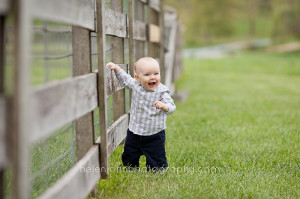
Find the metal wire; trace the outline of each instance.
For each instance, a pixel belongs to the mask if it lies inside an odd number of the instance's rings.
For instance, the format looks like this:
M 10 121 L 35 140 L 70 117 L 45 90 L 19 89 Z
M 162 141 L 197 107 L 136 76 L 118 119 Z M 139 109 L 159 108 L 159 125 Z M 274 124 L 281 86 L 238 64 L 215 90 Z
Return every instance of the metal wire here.
M 72 51 L 72 31 L 71 26 L 48 22 L 35 21 L 36 26 L 33 29 L 33 46 L 32 55 L 33 61 L 31 81 L 32 85 L 42 84 L 51 81 L 61 79 L 72 76 L 72 61 L 71 57 L 73 56 Z
M 72 31 L 71 26 L 48 22 L 36 21 L 33 23 L 38 25 L 33 28 L 33 38 L 32 63 L 33 61 L 31 80 L 32 85 L 43 84 L 54 80 L 63 79 L 72 76 L 72 58 L 73 54 L 72 49 Z M 41 193 L 44 191 L 69 169 L 69 166 L 64 166 L 62 173 L 60 170 L 61 165 L 60 162 L 68 161 L 67 165 L 74 165 L 76 162 L 76 153 L 75 124 L 73 122 L 59 129 L 50 136 L 41 140 L 33 145 L 32 156 L 34 161 L 37 165 L 32 164 L 32 173 L 30 177 L 32 185 L 32 197 L 36 196 L 37 193 Z M 47 171 L 54 169 L 58 171 L 53 175 Z M 64 150 L 63 154 L 60 154 L 59 150 Z M 56 147 L 61 143 L 63 143 L 63 146 Z M 43 186 L 37 184 L 42 181 Z M 65 159 L 70 155 L 71 159 Z
M 70 147 L 68 151 L 67 151 L 62 155 L 57 158 L 53 161 L 48 164 L 44 167 L 39 172 L 32 175 L 31 174 L 30 181 L 32 181 L 39 176 L 43 175 L 47 169 L 48 170 L 51 167 L 59 162 L 69 154 L 71 153 L 73 149 L 71 148 Z M 75 140 L 72 141 L 75 142 Z
M 53 138 L 58 136 L 61 135 L 67 131 L 71 128 L 72 128 L 74 124 L 72 123 L 70 124 L 66 127 L 62 129 L 62 130 L 57 133 L 54 134 L 46 138 L 41 140 L 39 144 L 41 145 L 44 144 Z

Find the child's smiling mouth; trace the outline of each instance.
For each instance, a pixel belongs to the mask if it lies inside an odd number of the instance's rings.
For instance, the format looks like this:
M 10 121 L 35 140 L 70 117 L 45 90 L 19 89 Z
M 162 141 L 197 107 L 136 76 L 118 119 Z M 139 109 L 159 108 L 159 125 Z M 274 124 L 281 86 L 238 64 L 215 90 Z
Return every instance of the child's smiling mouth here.
M 156 82 L 149 82 L 148 85 L 152 87 L 153 86 L 155 86 Z

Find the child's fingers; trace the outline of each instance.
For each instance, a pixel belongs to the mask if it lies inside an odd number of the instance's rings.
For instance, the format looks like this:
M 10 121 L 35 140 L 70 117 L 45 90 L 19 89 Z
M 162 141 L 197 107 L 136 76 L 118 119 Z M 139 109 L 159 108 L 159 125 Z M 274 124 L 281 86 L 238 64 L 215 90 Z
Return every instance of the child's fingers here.
M 155 102 L 154 103 L 154 107 L 155 105 L 157 109 L 162 109 L 163 107 L 163 103 L 161 101 L 157 101 Z
M 115 65 L 111 62 L 110 62 L 105 65 L 108 67 L 113 67 Z
M 152 104 L 155 106 L 161 101 L 156 101 Z

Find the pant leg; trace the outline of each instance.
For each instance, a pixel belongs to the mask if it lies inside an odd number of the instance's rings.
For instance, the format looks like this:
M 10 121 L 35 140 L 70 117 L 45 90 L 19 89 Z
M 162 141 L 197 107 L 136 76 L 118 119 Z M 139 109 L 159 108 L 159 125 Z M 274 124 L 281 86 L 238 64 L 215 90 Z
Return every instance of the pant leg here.
M 125 142 L 123 155 L 122 153 L 122 161 L 124 166 L 128 166 L 132 168 L 139 168 L 139 160 L 142 153 L 140 149 L 140 145 L 139 136 L 134 134 L 128 129 L 127 132 L 127 136 Z
M 164 130 L 156 134 L 149 136 L 143 136 L 142 144 L 141 148 L 142 152 L 146 157 L 146 165 L 148 170 L 152 170 L 161 169 L 167 168 L 168 166 L 165 149 L 165 132 Z

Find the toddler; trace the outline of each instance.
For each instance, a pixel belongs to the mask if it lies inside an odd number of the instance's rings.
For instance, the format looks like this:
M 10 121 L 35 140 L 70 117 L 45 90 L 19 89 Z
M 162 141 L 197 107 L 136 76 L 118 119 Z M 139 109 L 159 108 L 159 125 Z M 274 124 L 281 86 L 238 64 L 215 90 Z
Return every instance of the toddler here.
M 115 71 L 115 73 L 121 85 L 132 90 L 131 109 L 129 126 L 122 156 L 122 161 L 124 166 L 128 166 L 130 168 L 139 168 L 139 159 L 141 155 L 146 155 L 146 162 L 147 170 L 151 170 L 164 169 L 168 167 L 165 149 L 165 140 L 166 118 L 175 111 L 176 107 L 172 98 L 171 98 L 169 89 L 160 82 L 160 70 L 159 63 L 154 59 L 150 57 L 143 57 L 134 64 L 135 72 L 134 79 L 117 65 L 111 62 L 105 65 Z

